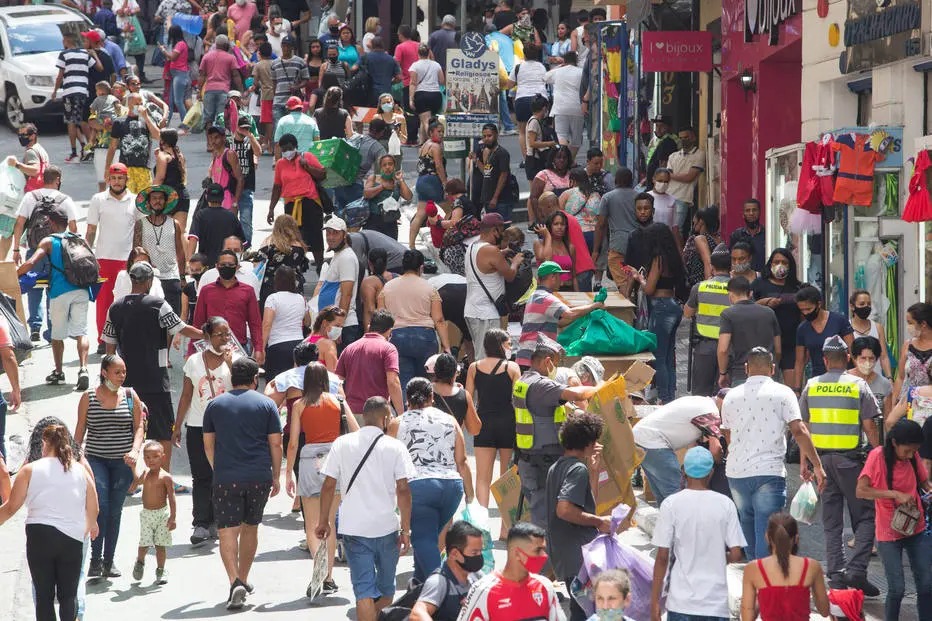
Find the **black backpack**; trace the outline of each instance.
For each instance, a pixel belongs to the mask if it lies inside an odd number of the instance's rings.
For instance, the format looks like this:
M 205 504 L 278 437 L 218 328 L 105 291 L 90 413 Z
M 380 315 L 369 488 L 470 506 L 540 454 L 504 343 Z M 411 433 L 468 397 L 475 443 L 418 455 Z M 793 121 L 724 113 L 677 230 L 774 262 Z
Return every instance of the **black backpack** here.
M 35 203 L 32 213 L 26 223 L 26 233 L 27 247 L 33 250 L 37 248 L 42 239 L 46 238 L 52 234 L 52 230 L 50 218 L 51 214 L 57 212 L 61 202 L 43 192 L 37 190 L 32 192 Z
M 68 232 L 63 234 L 55 234 L 61 240 L 62 258 L 62 269 L 54 267 L 63 273 L 68 282 L 77 287 L 89 287 L 96 284 L 99 279 L 99 267 L 96 257 L 87 242 L 81 237 L 73 233 Z
M 16 311 L 16 302 L 12 297 L 0 292 L 0 315 L 5 318 L 9 326 L 9 331 L 16 359 L 18 363 L 22 363 L 28 357 L 33 347 L 30 337 L 30 333 L 26 326 L 21 322 L 19 316 Z M 0 365 L 0 375 L 5 371 Z

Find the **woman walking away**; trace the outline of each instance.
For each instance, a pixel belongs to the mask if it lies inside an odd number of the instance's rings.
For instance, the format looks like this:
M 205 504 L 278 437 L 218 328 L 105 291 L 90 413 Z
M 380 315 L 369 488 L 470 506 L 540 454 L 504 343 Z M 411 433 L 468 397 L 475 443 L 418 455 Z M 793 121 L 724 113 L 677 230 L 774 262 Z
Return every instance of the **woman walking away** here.
M 167 185 L 176 191 L 178 195 L 177 207 L 171 216 L 179 223 L 183 232 L 187 230 L 188 215 L 190 208 L 190 196 L 186 187 L 186 163 L 184 155 L 178 147 L 178 130 L 171 128 L 166 128 L 161 130 L 155 165 L 153 172 L 153 185 Z
M 406 395 L 409 410 L 389 423 L 388 434 L 406 444 L 415 467 L 416 476 L 409 480 L 412 498 L 411 521 L 411 541 L 415 564 L 413 579 L 419 585 L 441 565 L 438 541 L 440 533 L 452 518 L 465 492 L 466 504 L 472 502 L 474 496 L 471 471 L 467 459 L 463 434 L 459 425 L 452 416 L 433 407 L 433 389 L 430 381 L 422 377 L 416 377 L 407 384 Z
M 0 525 L 6 522 L 26 503 L 28 513 L 26 524 L 26 556 L 35 592 L 35 617 L 37 621 L 56 621 L 54 605 L 57 596 L 60 621 L 73 621 L 77 616 L 77 595 L 82 563 L 83 542 L 86 534 L 96 540 L 98 533 L 97 519 L 98 505 L 93 477 L 75 460 L 70 435 L 65 427 L 51 424 L 42 434 L 42 458 L 22 467 L 15 479 L 8 501 L 0 507 Z
M 74 436 L 76 442 L 84 445 L 84 453 L 93 472 L 99 507 L 97 518 L 100 536 L 93 540 L 88 578 L 119 578 L 122 574 L 113 564 L 124 502 L 130 485 L 134 478 L 134 471 L 144 437 L 141 400 L 132 388 L 122 388 L 126 375 L 126 365 L 121 357 L 109 353 L 101 359 L 100 385 L 83 393 L 79 402 L 77 423 Z
M 711 253 L 721 241 L 719 230 L 719 210 L 716 205 L 699 210 L 693 219 L 692 233 L 687 239 L 682 256 L 686 271 L 687 285 L 690 287 L 712 276 Z
M 444 70 L 436 61 L 430 59 L 430 50 L 427 44 L 423 43 L 418 46 L 418 55 L 419 59 L 410 66 L 409 73 L 411 77 L 409 106 L 418 116 L 420 124 L 420 133 L 419 137 L 422 142 L 426 141 L 428 137 L 428 126 L 430 119 L 440 114 L 443 97 L 440 89 L 445 85 Z
M 343 433 L 358 431 L 358 425 L 355 417 L 344 400 L 329 393 L 329 378 L 327 369 L 320 362 L 312 362 L 305 368 L 303 394 L 291 408 L 290 433 L 287 451 L 286 490 L 290 497 L 300 497 L 304 515 L 305 531 L 312 559 L 322 542 L 316 537 L 314 531 L 320 516 L 320 493 L 325 477 L 320 474 L 320 466 L 326 458 L 333 442 Z M 328 550 L 328 573 L 323 585 L 323 594 L 335 593 L 338 588 L 332 576 L 336 546 L 336 510 L 339 504 L 338 497 L 332 504 L 329 519 L 331 529 L 326 543 Z M 299 478 L 296 486 L 293 474 L 295 463 L 298 458 L 299 434 L 297 430 L 304 434 L 305 443 L 300 450 Z
M 187 129 L 183 123 L 187 110 L 185 102 L 191 83 L 188 61 L 188 46 L 185 40 L 183 31 L 179 25 L 172 25 L 168 32 L 168 48 L 160 44 L 158 46 L 166 59 L 171 78 L 171 86 L 168 94 L 169 114 L 165 125 L 169 124 L 174 113 L 177 112 L 182 122 L 180 128 Z
M 268 377 L 274 378 L 280 373 L 293 367 L 293 350 L 303 339 L 303 327 L 310 324 L 310 315 L 303 295 L 297 291 L 297 280 L 293 269 L 283 265 L 275 272 L 275 292 L 268 297 L 263 313 L 263 341 L 266 345 L 266 357 L 264 365 Z
M 444 353 L 432 357 L 433 365 L 429 359 L 425 369 L 429 375 L 433 375 L 433 385 L 435 406 L 453 416 L 461 426 L 469 433 L 474 436 L 481 431 L 481 422 L 477 415 L 472 396 L 456 380 L 459 370 L 459 366 L 454 355 Z
M 885 601 L 885 620 L 899 619 L 902 600 L 906 589 L 903 560 L 903 551 L 907 554 L 915 583 L 919 619 L 932 619 L 932 547 L 925 531 L 928 517 L 925 513 L 920 493 L 927 494 L 932 490 L 928 472 L 917 452 L 923 441 L 922 427 L 912 420 L 900 420 L 889 431 L 882 447 L 876 447 L 869 454 L 858 480 L 857 497 L 875 501 L 875 535 L 878 551 L 883 563 L 888 588 Z M 919 517 L 904 528 L 901 518 L 905 514 Z
M 830 607 L 822 568 L 818 561 L 805 557 L 797 556 L 799 543 L 798 525 L 795 519 L 787 513 L 779 512 L 770 517 L 766 533 L 770 556 L 748 564 L 744 569 L 743 586 L 743 596 L 741 602 L 741 621 L 754 621 L 760 615 L 761 621 L 807 621 L 810 617 L 810 593 L 821 616 L 828 616 Z

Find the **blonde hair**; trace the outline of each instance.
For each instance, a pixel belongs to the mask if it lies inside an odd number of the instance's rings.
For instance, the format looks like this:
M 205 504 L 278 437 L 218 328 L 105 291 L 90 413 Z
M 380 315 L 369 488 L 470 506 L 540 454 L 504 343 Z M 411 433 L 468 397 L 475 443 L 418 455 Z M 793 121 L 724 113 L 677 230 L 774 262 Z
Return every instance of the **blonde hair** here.
M 291 215 L 283 214 L 277 217 L 274 222 L 272 231 L 268 238 L 265 240 L 264 245 L 271 245 L 277 250 L 283 252 L 289 252 L 293 246 L 299 246 L 307 250 L 299 227 L 295 219 Z
M 368 33 L 373 33 L 373 34 L 377 31 L 380 21 L 378 17 L 372 16 L 365 21 L 364 27 L 364 31 Z
M 614 569 L 604 571 L 597 576 L 593 582 L 591 592 L 594 594 L 599 585 L 603 583 L 608 584 L 616 588 L 622 595 L 622 597 L 627 597 L 630 591 L 630 582 L 629 573 L 625 570 Z

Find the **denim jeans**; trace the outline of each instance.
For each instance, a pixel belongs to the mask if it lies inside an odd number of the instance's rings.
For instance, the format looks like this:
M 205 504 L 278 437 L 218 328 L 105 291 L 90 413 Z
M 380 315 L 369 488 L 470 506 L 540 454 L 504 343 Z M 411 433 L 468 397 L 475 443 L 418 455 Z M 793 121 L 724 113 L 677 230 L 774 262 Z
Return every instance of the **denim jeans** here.
M 752 476 L 739 478 L 728 477 L 728 481 L 732 496 L 737 508 L 741 527 L 748 545 L 745 551 L 748 560 L 764 558 L 770 554 L 765 536 L 770 516 L 782 510 L 786 503 L 786 479 L 778 476 Z
M 433 328 L 418 327 L 394 328 L 391 333 L 390 342 L 398 349 L 399 363 L 399 375 L 403 392 L 409 380 L 417 376 L 425 376 L 424 366 L 428 358 L 438 352 L 437 336 Z
M 593 270 L 587 270 L 587 271 L 577 274 L 576 279 L 578 288 L 580 292 L 591 292 L 593 288 Z
M 679 613 L 667 611 L 667 621 L 728 621 L 728 617 L 720 617 L 697 615 Z
M 504 131 L 514 131 L 516 127 L 512 120 L 508 106 L 507 96 L 505 91 L 500 91 L 499 98 L 500 117 Z
M 441 556 L 437 545 L 440 532 L 453 516 L 464 494 L 463 482 L 459 479 L 439 479 L 432 478 L 414 480 L 409 483 L 412 497 L 411 522 L 411 540 L 415 564 L 414 579 L 418 582 L 422 582 L 441 565 Z
M 650 310 L 650 316 L 648 324 L 648 330 L 657 336 L 657 347 L 655 354 L 656 383 L 660 399 L 665 403 L 675 400 L 676 386 L 675 355 L 676 339 L 676 333 L 683 315 L 683 308 L 674 298 L 660 297 L 649 298 Z
M 31 332 L 37 332 L 41 330 L 43 319 L 42 301 L 43 295 L 48 289 L 45 288 L 34 287 L 27 292 L 29 318 L 28 323 Z M 41 259 L 34 267 L 32 271 L 36 272 L 40 276 L 48 277 L 51 269 L 51 265 L 47 256 Z M 45 305 L 46 309 L 45 316 L 48 317 L 48 310 L 49 300 L 48 295 L 45 295 L 46 301 Z M 36 251 L 30 249 L 26 253 L 27 261 Z
M 169 113 L 168 122 L 170 122 L 174 112 L 178 112 L 183 126 L 183 121 L 187 111 L 185 104 L 185 96 L 191 84 L 190 75 L 187 70 L 172 69 L 170 72 L 171 76 L 171 85 L 169 101 Z
M 5 440 L 6 419 L 8 406 L 0 393 L 0 453 L 5 461 L 7 457 L 6 451 Z
M 922 533 L 894 541 L 878 541 L 877 546 L 883 565 L 888 587 L 885 603 L 885 619 L 898 619 L 902 600 L 905 594 L 905 577 L 902 554 L 906 551 L 916 584 L 918 613 L 918 619 L 932 619 L 932 536 L 922 531 Z
M 347 205 L 358 199 L 363 197 L 363 185 L 357 182 L 349 185 L 335 188 L 333 193 L 334 207 L 337 212 L 342 212 Z
M 395 591 L 395 577 L 399 555 L 398 534 L 394 532 L 384 536 L 372 538 L 346 535 L 341 536 L 351 576 L 351 581 L 356 601 L 367 599 L 393 598 Z M 434 544 L 435 549 L 437 541 L 435 537 Z
M 288 112 L 283 103 L 280 105 L 273 105 L 272 111 L 273 113 L 273 126 L 277 126 L 279 121 L 285 116 Z
M 213 123 L 219 113 L 222 113 L 228 100 L 228 92 L 224 91 L 209 90 L 205 92 L 203 103 L 203 124 L 205 130 L 213 125 Z
M 487 204 L 485 207 L 486 212 L 493 213 L 499 213 L 506 222 L 510 222 L 514 204 L 510 203 L 498 202 L 495 209 L 490 209 Z
M 238 216 L 246 238 L 246 246 L 251 245 L 253 233 L 253 223 L 254 190 L 247 190 L 243 189 L 238 204 Z
M 99 511 L 97 519 L 100 534 L 92 543 L 91 562 L 102 560 L 106 563 L 112 563 L 119 534 L 122 510 L 129 487 L 133 480 L 133 473 L 129 466 L 121 459 L 105 459 L 92 456 L 86 456 L 95 478 L 95 485 L 98 496 Z
M 658 449 L 646 449 L 641 466 L 646 475 L 658 507 L 665 498 L 683 489 L 683 483 L 680 465 L 675 452 L 671 449 L 665 448 Z

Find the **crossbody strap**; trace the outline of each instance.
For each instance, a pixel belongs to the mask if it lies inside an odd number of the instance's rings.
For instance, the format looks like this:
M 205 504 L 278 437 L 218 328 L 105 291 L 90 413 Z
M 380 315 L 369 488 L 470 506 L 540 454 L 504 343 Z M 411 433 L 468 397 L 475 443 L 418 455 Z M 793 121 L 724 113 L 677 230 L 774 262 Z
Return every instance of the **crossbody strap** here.
M 490 302 L 495 306 L 495 301 L 492 297 L 490 293 L 481 279 L 480 275 L 476 267 L 476 264 L 478 256 L 478 249 L 474 255 L 472 252 L 470 252 L 471 256 L 470 265 L 474 273 L 479 284 L 485 293 Z
M 213 377 L 207 361 L 206 354 L 206 350 L 202 352 L 202 359 L 205 369 L 205 373 L 208 383 L 211 395 L 211 399 L 214 399 L 216 397 L 213 380 Z
M 353 485 L 359 473 L 374 449 L 376 445 L 384 436 L 384 434 L 379 434 L 371 444 L 362 458 L 351 477 L 346 489 L 343 493 L 343 497 L 346 497 Z

